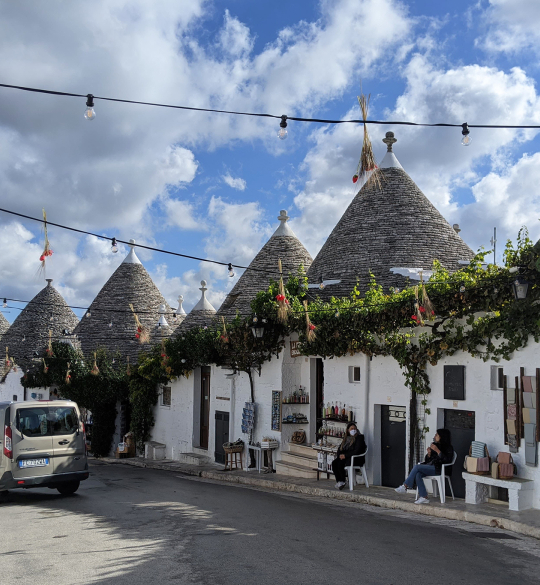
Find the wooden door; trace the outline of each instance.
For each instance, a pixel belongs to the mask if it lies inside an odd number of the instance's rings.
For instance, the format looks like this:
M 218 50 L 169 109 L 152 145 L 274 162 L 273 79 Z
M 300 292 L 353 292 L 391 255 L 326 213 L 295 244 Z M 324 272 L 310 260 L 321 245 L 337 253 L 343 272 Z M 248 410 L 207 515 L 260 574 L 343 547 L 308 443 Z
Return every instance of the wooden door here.
M 216 463 L 225 463 L 225 452 L 223 448 L 223 444 L 229 441 L 229 413 L 224 411 L 215 411 L 215 450 L 214 454 Z
M 469 449 L 471 442 L 475 440 L 475 412 L 461 410 L 445 409 L 444 414 L 444 428 L 449 430 L 451 433 L 452 444 L 457 455 L 456 463 L 450 468 L 445 468 L 448 475 L 448 470 L 452 469 L 451 476 L 452 484 L 455 496 L 461 498 L 465 498 L 465 481 L 462 477 L 463 466 L 465 455 L 468 455 Z
M 201 373 L 201 393 L 200 416 L 200 448 L 204 449 L 208 449 L 209 431 L 210 396 L 210 368 L 202 368 Z
M 406 442 L 406 407 L 397 406 L 381 405 L 381 469 L 382 475 L 381 482 L 383 486 L 392 487 L 397 487 L 403 483 L 405 474 Z

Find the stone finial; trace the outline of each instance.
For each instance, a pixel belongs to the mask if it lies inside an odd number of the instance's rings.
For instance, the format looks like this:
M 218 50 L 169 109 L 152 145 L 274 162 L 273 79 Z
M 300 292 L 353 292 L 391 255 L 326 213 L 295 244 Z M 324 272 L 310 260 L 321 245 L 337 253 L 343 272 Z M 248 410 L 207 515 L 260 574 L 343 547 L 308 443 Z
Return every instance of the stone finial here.
M 162 303 L 159 307 L 159 313 L 160 315 L 157 326 L 158 328 L 167 327 L 168 327 L 168 323 L 165 317 L 166 309 L 166 305 Z
M 136 247 L 135 246 L 136 241 L 134 239 L 130 239 L 129 242 L 129 246 L 130 246 L 132 250 Z
M 381 140 L 387 145 L 387 152 L 393 152 L 392 148 L 395 143 L 397 142 L 397 140 L 394 136 L 394 132 L 388 131 L 390 132 L 387 132 L 384 139 Z
M 124 263 L 129 264 L 141 264 L 141 263 L 136 254 L 135 249 L 135 243 L 136 243 L 134 239 L 130 239 L 129 241 L 130 251 L 127 256 L 124 260 Z
M 277 219 L 281 221 L 283 223 L 281 224 L 285 224 L 290 218 L 287 214 L 287 211 L 285 210 L 280 210 L 280 214 Z
M 456 234 L 459 234 L 461 230 L 460 225 L 456 223 L 457 224 L 453 224 L 453 226 L 452 226 Z
M 177 315 L 186 315 L 185 311 L 182 305 L 183 305 L 184 298 L 183 295 L 179 295 L 177 301 L 178 299 L 178 307 L 177 312 L 176 310 Z
M 198 290 L 201 290 L 203 294 L 203 296 L 205 295 L 205 291 L 208 290 L 207 287 L 207 282 L 205 280 L 201 280 L 200 285 L 201 283 L 201 288 Z
M 53 280 L 52 278 L 48 278 L 46 279 L 45 279 L 47 283 L 47 287 L 50 287 Z

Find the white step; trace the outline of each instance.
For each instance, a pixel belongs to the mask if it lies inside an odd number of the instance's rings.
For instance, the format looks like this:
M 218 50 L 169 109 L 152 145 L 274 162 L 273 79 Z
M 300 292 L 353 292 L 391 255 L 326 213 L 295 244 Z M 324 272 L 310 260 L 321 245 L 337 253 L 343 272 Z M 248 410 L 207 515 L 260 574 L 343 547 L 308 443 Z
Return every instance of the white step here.
M 179 453 L 178 456 L 177 461 L 188 464 L 195 465 L 206 465 L 211 463 L 211 459 L 207 456 L 202 455 L 197 453 Z
M 294 465 L 305 467 L 311 470 L 317 467 L 317 457 L 307 457 L 301 454 L 296 453 L 292 452 L 281 452 L 281 462 L 286 463 L 290 463 Z
M 276 473 L 282 475 L 294 477 L 312 479 L 316 479 L 318 473 L 314 470 L 310 470 L 305 467 L 279 461 L 276 464 Z
M 303 456 L 312 458 L 317 459 L 317 452 L 313 449 L 308 444 L 304 444 L 300 445 L 288 442 L 288 451 L 291 453 L 296 453 Z

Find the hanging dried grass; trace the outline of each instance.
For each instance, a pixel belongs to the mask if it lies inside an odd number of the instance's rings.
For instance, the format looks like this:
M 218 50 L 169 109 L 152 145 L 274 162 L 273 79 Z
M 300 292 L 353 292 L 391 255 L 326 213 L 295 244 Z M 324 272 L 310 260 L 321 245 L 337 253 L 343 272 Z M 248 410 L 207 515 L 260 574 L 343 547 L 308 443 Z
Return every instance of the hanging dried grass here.
M 433 321 L 435 318 L 435 310 L 433 305 L 427 293 L 426 289 L 425 284 L 422 279 L 422 273 L 420 273 L 421 280 L 422 294 L 422 306 L 425 311 L 425 315 L 428 321 Z
M 46 363 L 44 358 L 42 358 L 43 366 L 43 371 L 46 375 L 48 372 L 49 368 Z
M 281 259 L 278 259 L 278 264 L 280 276 L 279 285 L 279 291 L 277 296 L 276 294 L 276 300 L 278 304 L 277 318 L 280 323 L 286 324 L 288 319 L 288 315 L 290 311 L 290 305 L 285 293 L 285 289 L 283 279 L 282 266 Z
M 68 362 L 67 365 L 67 370 L 65 378 L 65 384 L 70 384 L 71 382 L 71 377 L 70 362 Z
M 11 364 L 9 356 L 9 350 L 8 346 L 6 346 L 6 350 L 5 365 L 6 369 L 10 370 L 9 369 L 11 366 Z
M 221 342 L 225 344 L 229 342 L 229 338 L 227 332 L 225 320 L 223 315 L 222 317 L 223 330 L 220 338 Z
M 98 353 L 94 352 L 94 363 L 92 369 L 90 373 L 93 375 L 97 376 L 99 373 L 100 372 L 98 367 L 97 364 L 97 354 Z
M 306 338 L 309 343 L 315 341 L 316 337 L 315 331 L 316 327 L 310 320 L 308 308 L 308 304 L 306 300 L 304 300 L 303 303 L 305 311 L 306 319 Z
M 44 230 L 44 246 L 43 251 L 40 257 L 41 266 L 40 271 L 45 272 L 46 261 L 47 257 L 52 256 L 53 252 L 50 247 L 50 243 L 48 237 L 46 212 L 43 208 L 43 216 L 44 224 L 43 222 Z
M 46 353 L 47 357 L 54 357 L 54 354 L 52 346 L 52 330 L 49 330 L 49 335 L 48 346 L 46 350 Z
M 141 344 L 145 343 L 149 343 L 150 339 L 150 333 L 147 327 L 142 324 L 139 319 L 134 309 L 133 304 L 128 304 L 133 314 L 136 323 L 137 331 L 135 337 Z
M 359 178 L 363 179 L 367 185 L 375 184 L 380 190 L 381 186 L 381 174 L 375 159 L 366 123 L 364 123 L 364 131 L 362 149 L 360 158 L 355 175 L 353 177 L 353 183 L 357 182 Z M 364 122 L 368 119 L 368 112 L 370 97 L 370 93 L 367 97 L 362 93 L 358 98 L 361 111 Z
M 415 320 L 418 326 L 423 326 L 424 324 L 422 312 L 421 309 L 424 308 L 420 306 L 419 299 L 419 289 L 418 285 L 414 287 L 415 300 L 414 305 L 415 313 L 412 318 Z

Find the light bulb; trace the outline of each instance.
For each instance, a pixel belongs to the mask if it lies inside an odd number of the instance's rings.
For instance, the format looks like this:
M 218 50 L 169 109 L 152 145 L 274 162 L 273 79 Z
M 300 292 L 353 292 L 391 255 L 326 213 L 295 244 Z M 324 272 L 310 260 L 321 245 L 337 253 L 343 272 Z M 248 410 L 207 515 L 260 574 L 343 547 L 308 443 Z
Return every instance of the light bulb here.
M 322 281 L 319 285 L 319 289 L 322 290 L 324 290 L 325 286 L 323 282 Z
M 339 311 L 336 311 L 335 316 L 337 319 L 340 315 Z
M 113 327 L 113 323 L 112 320 L 111 320 L 108 325 L 109 328 L 112 328 Z
M 3 308 L 7 308 L 7 300 L 5 297 L 3 300 Z
M 228 274 L 231 278 L 235 276 L 235 274 L 231 263 L 229 263 L 228 266 Z
M 118 252 L 118 248 L 117 243 L 115 238 L 113 238 L 112 241 L 111 247 L 111 251 L 112 253 L 116 253 Z
M 186 363 L 186 360 L 185 359 L 181 359 L 181 363 Z
M 94 120 L 96 116 L 96 114 L 93 105 L 94 107 L 93 95 L 88 93 L 87 98 L 86 107 L 85 111 L 84 116 L 87 120 Z
M 278 132 L 278 137 L 282 140 L 286 139 L 288 135 L 287 126 L 287 116 L 282 114 L 281 119 L 280 125 L 280 129 Z
M 86 316 L 88 318 L 92 317 L 91 316 L 91 315 L 90 311 L 87 311 Z
M 463 285 L 461 285 L 459 291 L 462 293 L 464 293 L 466 289 L 467 288 Z
M 470 136 L 470 132 L 467 123 L 463 123 L 462 126 L 462 145 L 467 146 L 469 146 L 472 140 Z

